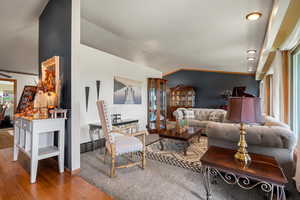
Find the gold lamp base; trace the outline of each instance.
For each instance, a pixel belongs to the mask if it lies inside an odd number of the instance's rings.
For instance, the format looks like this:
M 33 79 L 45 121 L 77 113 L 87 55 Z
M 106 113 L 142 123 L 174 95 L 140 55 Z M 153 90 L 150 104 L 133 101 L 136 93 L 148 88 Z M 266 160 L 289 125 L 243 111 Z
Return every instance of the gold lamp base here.
M 241 123 L 240 132 L 240 139 L 238 145 L 239 149 L 238 150 L 234 156 L 236 160 L 240 162 L 243 166 L 248 166 L 251 162 L 251 158 L 246 148 L 247 148 L 247 145 L 245 137 L 246 133 L 245 128 L 243 123 Z

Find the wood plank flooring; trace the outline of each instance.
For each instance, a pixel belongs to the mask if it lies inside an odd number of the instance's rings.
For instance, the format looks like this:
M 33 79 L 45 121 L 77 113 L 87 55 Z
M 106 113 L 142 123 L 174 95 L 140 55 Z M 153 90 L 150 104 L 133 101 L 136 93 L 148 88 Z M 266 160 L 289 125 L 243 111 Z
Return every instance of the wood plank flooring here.
M 108 195 L 88 183 L 79 176 L 71 176 L 68 172 L 59 175 L 56 161 L 52 159 L 48 159 L 40 161 L 37 179 L 37 184 L 30 184 L 29 175 L 26 169 L 28 169 L 29 165 L 28 159 L 24 155 L 20 154 L 20 159 L 16 162 L 12 162 L 12 148 L 0 149 L 0 200 L 72 200 L 113 200 Z

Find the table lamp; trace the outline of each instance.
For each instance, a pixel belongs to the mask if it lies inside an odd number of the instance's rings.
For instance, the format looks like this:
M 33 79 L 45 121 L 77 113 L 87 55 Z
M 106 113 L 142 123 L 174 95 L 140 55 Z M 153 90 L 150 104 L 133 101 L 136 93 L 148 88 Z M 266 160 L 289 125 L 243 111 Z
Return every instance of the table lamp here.
M 246 165 L 247 165 L 251 162 L 251 158 L 247 151 L 247 145 L 245 137 L 246 133 L 245 128 L 245 124 L 256 123 L 262 122 L 263 120 L 261 111 L 261 107 L 260 98 L 254 97 L 231 97 L 233 98 L 229 98 L 229 101 L 227 119 L 232 122 L 239 123 L 240 123 L 240 138 L 238 144 L 238 149 L 235 155 L 234 154 L 235 159 L 241 162 Z

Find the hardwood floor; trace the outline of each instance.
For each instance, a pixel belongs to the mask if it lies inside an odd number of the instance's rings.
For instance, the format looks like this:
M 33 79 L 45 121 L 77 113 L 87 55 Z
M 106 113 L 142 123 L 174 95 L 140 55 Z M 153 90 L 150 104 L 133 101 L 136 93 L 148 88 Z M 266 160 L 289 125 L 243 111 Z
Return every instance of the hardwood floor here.
M 12 148 L 0 149 L 0 200 L 55 200 L 63 200 L 67 199 L 74 200 L 80 200 L 84 199 L 93 200 L 113 200 L 108 195 L 88 183 L 79 176 L 71 176 L 69 173 L 59 174 L 56 161 L 52 159 L 43 160 L 39 162 L 39 166 L 37 180 L 37 184 L 30 184 L 29 174 L 26 170 L 29 166 L 28 160 L 24 155 L 20 154 L 20 159 L 16 162 L 12 162 Z

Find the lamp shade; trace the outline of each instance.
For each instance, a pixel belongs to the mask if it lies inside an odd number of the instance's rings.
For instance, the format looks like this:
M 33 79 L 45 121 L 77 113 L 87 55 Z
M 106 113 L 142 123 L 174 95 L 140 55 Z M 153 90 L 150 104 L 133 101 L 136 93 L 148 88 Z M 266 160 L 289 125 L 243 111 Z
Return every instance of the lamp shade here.
M 260 98 L 254 97 L 233 97 L 229 99 L 228 111 L 227 118 L 230 121 L 240 123 L 258 123 L 263 122 L 263 119 L 261 111 L 261 107 Z

